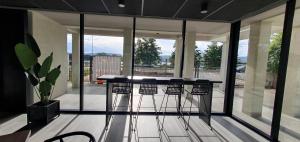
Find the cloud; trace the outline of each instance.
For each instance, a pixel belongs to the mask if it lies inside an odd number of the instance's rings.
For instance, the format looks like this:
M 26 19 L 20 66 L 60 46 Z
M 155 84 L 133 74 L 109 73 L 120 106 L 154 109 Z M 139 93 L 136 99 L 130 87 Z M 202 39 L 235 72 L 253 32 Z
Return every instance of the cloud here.
M 203 52 L 207 49 L 208 45 L 212 44 L 210 43 L 212 42 L 204 41 L 196 41 L 196 46 L 198 47 L 197 50 L 199 50 Z
M 175 43 L 175 40 L 163 39 L 156 39 L 156 42 L 159 47 L 161 47 L 161 55 L 171 55 L 173 51 L 174 53 L 175 49 L 174 47 L 173 49 L 173 47 Z
M 96 36 L 86 35 L 84 36 L 85 48 L 85 53 L 100 53 L 104 52 L 106 53 L 121 54 L 122 56 L 123 52 L 123 37 L 104 36 Z

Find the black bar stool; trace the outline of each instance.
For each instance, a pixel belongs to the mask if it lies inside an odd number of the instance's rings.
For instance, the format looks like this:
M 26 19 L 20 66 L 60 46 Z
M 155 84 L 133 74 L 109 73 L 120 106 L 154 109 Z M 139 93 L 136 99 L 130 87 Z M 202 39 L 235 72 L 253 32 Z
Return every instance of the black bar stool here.
M 168 89 L 164 90 L 165 94 L 162 101 L 160 108 L 160 112 L 165 99 L 165 96 L 167 96 L 165 104 L 165 106 L 163 114 L 163 119 L 162 121 L 160 130 L 163 130 L 163 127 L 165 119 L 165 115 L 168 105 L 169 96 L 172 95 L 176 96 L 174 97 L 175 99 L 176 107 L 179 107 L 178 109 L 180 110 L 180 106 L 178 106 L 177 97 L 181 96 L 181 95 L 184 91 L 184 83 L 183 79 L 171 79 L 168 85 L 167 84 L 167 88 Z M 179 99 L 178 101 L 180 101 Z
M 143 96 L 144 95 L 150 95 L 154 98 L 154 95 L 158 93 L 156 92 L 158 92 L 156 79 L 143 79 L 140 85 L 139 91 L 140 97 L 137 110 L 137 114 L 139 112 Z M 157 115 L 157 112 L 155 109 L 156 113 Z M 156 109 L 155 105 L 154 106 Z M 154 99 L 152 100 L 154 101 Z M 156 102 L 152 102 L 154 103 Z
M 209 107 L 205 101 L 204 96 L 209 95 L 210 86 L 210 82 L 207 80 L 196 80 L 194 84 L 193 85 L 191 92 L 190 92 L 187 90 L 185 90 L 188 94 L 187 94 L 184 101 L 183 106 L 182 108 L 184 109 L 185 104 L 188 97 L 190 97 L 187 95 L 190 94 L 191 96 L 191 100 L 188 115 L 188 119 L 186 123 L 185 121 L 185 129 L 188 130 L 189 125 L 190 117 L 193 101 L 194 96 L 196 96 L 198 100 L 197 105 L 198 103 L 198 111 L 200 116 L 200 110 L 201 104 L 200 106 L 200 101 L 203 100 L 204 104 L 204 109 L 206 113 L 209 113 Z
M 152 97 L 152 102 L 153 100 L 154 109 L 157 116 L 157 111 L 155 103 L 154 95 L 158 93 L 157 83 L 156 79 L 152 79 L 150 78 L 148 79 L 142 79 L 141 83 L 140 84 L 139 92 L 140 96 L 137 109 L 137 113 L 135 117 L 135 125 L 133 130 L 136 131 L 136 136 L 137 139 L 138 135 L 138 131 L 135 130 L 137 129 L 137 127 L 139 112 L 141 107 L 142 100 L 144 95 L 151 95 Z
M 129 103 L 130 101 L 129 102 L 130 93 L 132 92 L 131 88 L 131 84 L 128 78 L 126 77 L 117 77 L 115 78 L 114 78 L 112 86 L 112 93 L 115 93 L 116 95 L 116 96 L 113 102 L 113 110 L 115 110 L 116 105 L 118 97 L 119 94 L 123 95 L 127 95 Z

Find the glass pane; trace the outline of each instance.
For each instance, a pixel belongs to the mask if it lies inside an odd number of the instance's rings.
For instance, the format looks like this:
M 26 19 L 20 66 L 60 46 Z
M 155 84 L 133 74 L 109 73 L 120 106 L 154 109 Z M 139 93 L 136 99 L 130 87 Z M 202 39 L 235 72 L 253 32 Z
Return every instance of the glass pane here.
M 132 18 L 126 17 L 107 16 L 93 15 L 85 15 L 85 24 L 84 47 L 84 110 L 90 110 L 105 111 L 106 105 L 106 81 L 97 81 L 97 77 L 104 75 L 129 75 L 131 67 L 127 64 L 131 62 L 131 55 L 132 23 Z M 118 97 L 116 103 L 119 104 L 121 99 Z M 122 106 L 117 105 L 119 109 Z
M 34 11 L 32 13 L 32 27 L 33 35 L 37 37 L 37 41 L 40 46 L 42 54 L 40 62 L 42 61 L 53 52 L 53 57 L 52 68 L 61 65 L 61 74 L 57 80 L 53 91 L 52 98 L 60 101 L 60 108 L 64 110 L 79 110 L 79 58 L 75 58 L 79 56 L 79 36 L 78 32 L 79 24 L 79 14 L 64 13 L 58 12 Z
M 279 136 L 279 140 L 283 142 L 300 141 L 300 89 L 299 91 L 300 85 L 300 68 L 299 64 L 300 58 L 300 41 L 299 43 L 300 35 L 300 23 L 299 19 L 300 15 L 300 1 L 297 1 L 292 32 L 289 55 L 286 79 L 284 97 L 283 101 L 283 105 L 280 124 L 281 124 Z
M 223 81 L 219 84 L 214 84 L 213 92 L 212 109 L 213 112 L 223 112 L 224 98 L 224 93 L 226 78 L 228 52 L 229 42 L 229 38 L 230 24 L 226 23 L 207 22 L 187 21 L 187 37 L 186 48 L 190 48 L 189 45 L 191 41 L 192 33 L 195 37 L 195 41 L 192 41 L 195 46 L 193 50 L 189 52 L 191 52 L 186 58 L 187 60 L 192 53 L 194 58 L 193 61 L 194 63 L 192 67 L 192 71 L 189 77 L 192 77 L 202 79 L 207 79 L 213 81 Z M 195 103 L 198 101 L 194 99 Z M 197 108 L 197 106 L 194 107 Z
M 181 34 L 181 30 L 182 20 L 153 19 L 155 18 L 137 18 L 136 23 L 135 54 L 134 59 L 135 62 L 134 67 L 134 75 L 140 76 L 161 77 L 179 77 L 180 61 L 182 41 Z M 140 111 L 145 111 L 150 112 L 159 111 L 159 109 L 162 104 L 163 97 L 165 94 L 163 90 L 167 87 L 164 85 L 158 85 L 158 93 L 153 96 L 151 95 L 144 95 L 142 101 Z M 133 110 L 137 112 L 137 107 L 139 103 L 139 99 L 141 95 L 139 95 L 139 84 L 134 84 L 134 95 Z M 175 99 L 178 99 L 174 96 L 170 96 L 168 104 L 167 111 L 177 111 Z M 164 109 L 165 102 L 162 107 Z
M 281 50 L 280 41 L 283 28 L 284 14 L 278 15 L 278 13 L 283 13 L 285 8 L 283 5 L 245 20 L 242 23 L 240 34 L 240 38 L 238 50 L 238 60 L 236 66 L 236 72 L 235 85 L 234 98 L 233 115 L 241 119 L 259 129 L 267 134 L 270 134 L 273 114 L 273 110 L 276 87 L 278 68 L 279 55 Z

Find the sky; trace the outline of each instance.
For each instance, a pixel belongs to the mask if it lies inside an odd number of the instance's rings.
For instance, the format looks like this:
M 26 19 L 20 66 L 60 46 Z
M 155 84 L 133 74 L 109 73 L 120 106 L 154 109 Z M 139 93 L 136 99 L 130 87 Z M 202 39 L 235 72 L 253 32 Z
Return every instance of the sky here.
M 118 54 L 122 55 L 123 53 L 123 37 L 105 36 L 97 36 L 85 35 L 84 38 L 85 49 L 84 50 L 85 53 L 107 53 Z M 156 42 L 159 47 L 161 47 L 161 55 L 165 55 L 170 56 L 171 54 L 175 49 L 173 47 L 175 43 L 175 40 L 165 39 L 156 39 Z M 248 40 L 240 40 L 239 45 L 238 56 L 241 57 L 245 57 L 247 56 L 248 44 Z M 207 48 L 207 46 L 212 43 L 211 42 L 205 41 L 196 41 L 196 45 L 198 50 L 200 50 L 204 52 Z M 67 38 L 67 52 L 70 53 L 72 52 L 72 35 L 68 33 Z M 219 45 L 222 43 L 218 43 Z

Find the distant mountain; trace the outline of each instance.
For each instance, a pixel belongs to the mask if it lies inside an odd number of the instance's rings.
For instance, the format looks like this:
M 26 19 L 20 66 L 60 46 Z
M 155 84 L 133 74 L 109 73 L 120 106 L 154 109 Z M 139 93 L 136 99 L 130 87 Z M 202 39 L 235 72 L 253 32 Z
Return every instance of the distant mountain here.
M 94 56 L 98 56 L 96 55 L 101 56 L 123 56 L 120 54 L 106 53 L 93 53 L 95 54 L 89 53 L 85 53 L 84 56 L 84 60 L 90 60 L 91 56 L 93 55 Z M 71 62 L 72 58 L 72 54 L 71 53 L 67 54 L 69 55 L 69 59 Z

